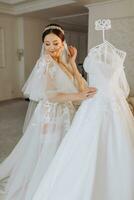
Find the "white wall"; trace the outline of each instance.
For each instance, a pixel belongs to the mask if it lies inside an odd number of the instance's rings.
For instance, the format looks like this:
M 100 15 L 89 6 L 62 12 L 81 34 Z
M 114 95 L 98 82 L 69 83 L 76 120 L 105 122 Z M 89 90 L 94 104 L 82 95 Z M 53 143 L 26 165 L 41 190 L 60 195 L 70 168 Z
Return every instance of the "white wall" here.
M 25 81 L 29 75 L 29 74 L 33 68 L 36 62 L 40 55 L 40 53 L 42 46 L 42 33 L 45 27 L 49 22 L 41 19 L 31 18 L 24 18 L 24 49 L 25 67 Z
M 0 68 L 0 101 L 3 100 L 11 99 L 15 98 L 22 97 L 21 89 L 24 83 L 29 75 L 37 60 L 40 54 L 40 50 L 42 45 L 41 38 L 42 32 L 44 28 L 48 22 L 45 21 L 41 19 L 32 18 L 24 17 L 14 17 L 10 15 L 0 15 L 0 27 L 4 28 L 5 42 L 5 56 L 6 64 L 4 68 Z M 23 55 L 20 61 L 18 58 L 17 53 L 17 49 L 23 49 L 24 51 L 24 57 Z
M 1 13 L 0 18 L 0 28 L 1 26 L 4 30 L 4 36 L 5 56 L 5 67 L 1 68 L 0 69 L 0 100 L 8 99 L 13 98 L 17 96 L 18 81 L 17 80 L 17 59 L 16 52 L 17 48 L 16 39 L 16 18 L 8 15 L 2 15 Z
M 98 19 L 108 18 L 111 19 L 112 25 L 112 29 L 108 31 L 107 30 L 106 39 L 108 40 L 118 48 L 123 50 L 127 52 L 127 56 L 125 62 L 126 69 L 125 69 L 127 77 L 131 90 L 131 95 L 134 95 L 134 1 L 132 0 L 119 0 L 115 1 L 111 1 L 106 3 L 102 3 L 91 5 L 88 6 L 89 10 L 89 24 L 88 41 L 88 45 L 89 49 L 94 46 L 102 42 L 102 33 L 99 31 L 95 31 L 94 26 L 94 22 Z

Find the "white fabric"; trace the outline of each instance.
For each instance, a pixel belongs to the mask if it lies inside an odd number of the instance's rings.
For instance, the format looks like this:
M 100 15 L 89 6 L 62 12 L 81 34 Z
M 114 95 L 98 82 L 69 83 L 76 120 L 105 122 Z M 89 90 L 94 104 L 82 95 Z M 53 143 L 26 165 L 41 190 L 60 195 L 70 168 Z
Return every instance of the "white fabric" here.
M 32 118 L 30 117 L 29 123 L 26 129 L 24 134 L 19 142 L 5 161 L 0 164 L 0 185 L 3 184 L 3 179 L 9 177 L 7 185 L 6 183 L 5 196 L 4 200 L 24 200 L 27 192 L 28 192 L 28 200 L 35 191 L 41 179 L 48 167 L 55 154 L 60 143 L 62 139 L 65 135 L 69 128 L 75 111 L 74 105 L 70 102 L 59 103 L 55 101 L 55 95 L 59 92 L 66 92 L 64 93 L 76 92 L 78 91 L 74 84 L 74 80 L 70 80 L 67 75 L 63 72 L 56 62 L 49 56 L 40 58 L 37 62 L 36 66 L 30 76 L 23 89 L 24 94 L 32 100 L 37 101 L 37 105 L 33 113 Z M 50 101 L 50 96 L 53 100 L 53 102 Z
M 24 134 L 29 124 L 35 110 L 38 103 L 38 102 L 31 100 L 30 100 L 27 110 L 24 122 L 23 127 L 23 132 Z
M 44 75 L 46 68 L 47 64 L 45 59 L 44 57 L 40 57 L 35 66 L 28 79 L 22 89 L 23 94 L 31 100 L 35 101 L 39 101 L 43 99 L 44 97 L 45 99 L 45 93 L 44 89 L 45 85 Z
M 117 49 L 106 43 L 104 43 L 93 49 L 92 48 L 84 63 L 84 67 L 89 76 L 89 85 L 97 87 L 97 93 L 93 99 L 86 100 L 82 103 L 75 116 L 71 127 L 68 133 L 63 140 L 46 174 L 42 178 L 42 180 L 38 187 L 36 192 L 32 198 L 27 198 L 24 200 L 134 200 L 134 119 L 126 100 L 126 96 L 128 95 L 128 86 L 123 69 L 123 61 L 122 56 L 119 55 Z
M 28 98 L 30 102 L 29 103 L 26 115 L 24 122 L 23 129 L 23 133 L 25 132 L 33 114 L 37 105 L 38 101 L 39 101 L 43 98 L 45 89 L 44 88 L 44 76 L 42 72 L 45 72 L 47 65 L 44 58 L 45 52 L 44 44 L 43 42 L 41 50 L 40 57 L 36 63 L 28 79 L 22 89 L 22 91 L 25 97 Z M 38 93 L 34 90 L 38 87 Z

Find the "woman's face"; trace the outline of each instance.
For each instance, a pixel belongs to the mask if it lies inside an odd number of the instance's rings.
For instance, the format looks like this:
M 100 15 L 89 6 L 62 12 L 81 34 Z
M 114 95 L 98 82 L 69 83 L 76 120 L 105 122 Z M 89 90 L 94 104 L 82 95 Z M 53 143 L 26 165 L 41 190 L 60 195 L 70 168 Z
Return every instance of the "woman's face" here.
M 48 34 L 44 39 L 44 44 L 46 52 L 52 56 L 53 58 L 57 58 L 59 57 L 61 52 L 63 49 L 63 43 L 61 39 L 56 35 L 52 33 Z

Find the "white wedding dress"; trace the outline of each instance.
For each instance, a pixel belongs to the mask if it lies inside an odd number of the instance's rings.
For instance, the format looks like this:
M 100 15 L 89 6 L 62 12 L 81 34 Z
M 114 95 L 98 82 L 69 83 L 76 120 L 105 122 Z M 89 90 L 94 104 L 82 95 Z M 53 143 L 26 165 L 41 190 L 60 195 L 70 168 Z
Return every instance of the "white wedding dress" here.
M 74 84 L 76 80 L 70 80 L 68 76 L 64 73 L 55 61 L 49 56 L 45 56 L 42 54 L 28 80 L 24 86 L 23 91 L 24 95 L 29 97 L 31 101 L 38 102 L 33 113 L 28 125 L 25 126 L 25 131 L 22 137 L 11 153 L 4 162 L 0 163 L 0 188 L 3 187 L 5 182 L 5 178 L 9 177 L 4 192 L 2 188 L 1 194 L 2 192 L 6 195 L 3 200 L 24 200 L 27 190 L 31 196 L 35 191 L 41 179 L 48 167 L 55 154 L 60 143 L 63 138 L 67 132 L 71 124 L 73 116 L 74 116 L 76 109 L 72 102 L 57 103 L 54 99 L 58 92 L 65 93 L 73 93 L 78 91 L 77 87 Z M 53 102 L 49 101 L 51 98 Z
M 91 49 L 84 63 L 84 67 L 89 76 L 89 80 L 90 86 L 94 86 L 98 89 L 95 97 L 85 100 L 79 108 L 73 120 L 72 126 L 62 142 L 47 172 L 40 183 L 35 194 L 31 199 L 26 197 L 26 200 L 105 200 L 134 200 L 134 119 L 127 102 L 126 99 L 129 93 L 129 87 L 125 76 L 123 64 L 124 63 L 125 53 L 117 49 L 107 41 Z

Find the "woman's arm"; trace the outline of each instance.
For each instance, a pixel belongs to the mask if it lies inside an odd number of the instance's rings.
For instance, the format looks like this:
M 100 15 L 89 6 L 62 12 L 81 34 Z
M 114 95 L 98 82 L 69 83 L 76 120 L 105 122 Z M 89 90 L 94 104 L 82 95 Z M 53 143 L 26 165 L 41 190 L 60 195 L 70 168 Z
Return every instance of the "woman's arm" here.
M 75 101 L 81 101 L 86 99 L 91 98 L 96 94 L 96 88 L 91 87 L 89 88 L 88 88 L 84 91 L 83 92 L 71 93 L 57 93 L 54 95 L 48 95 L 48 100 L 52 102 L 60 102 Z
M 68 57 L 69 55 L 69 61 L 72 67 L 74 76 L 76 78 L 79 88 L 80 91 L 84 91 L 87 87 L 88 89 L 88 85 L 86 81 L 82 76 L 78 69 L 75 61 L 76 59 L 77 53 L 77 49 L 74 47 L 70 46 L 68 47 L 69 53 Z
M 88 85 L 87 83 L 78 70 L 75 61 L 77 53 L 77 49 L 75 52 L 73 47 L 71 47 L 71 48 L 73 52 L 71 53 L 70 54 L 70 60 L 69 58 L 70 63 L 73 67 L 72 68 L 74 72 L 77 77 L 76 79 L 77 79 L 81 80 L 78 82 L 79 86 L 79 92 L 73 93 L 69 93 L 59 92 L 57 88 L 56 89 L 55 78 L 51 73 L 51 69 L 49 67 L 46 73 L 46 78 L 47 82 L 46 87 L 46 92 L 48 100 L 52 102 L 58 102 L 77 101 L 81 101 L 88 98 L 93 97 L 96 93 L 96 88 L 92 87 L 88 87 Z

